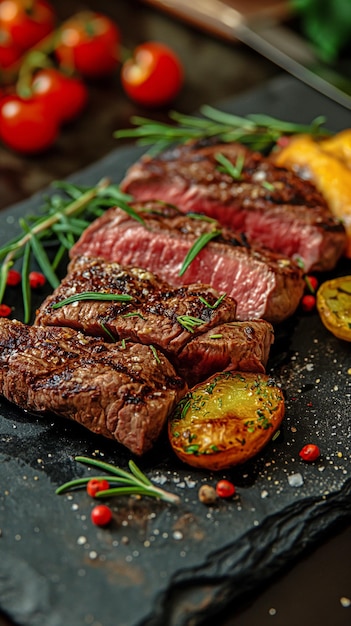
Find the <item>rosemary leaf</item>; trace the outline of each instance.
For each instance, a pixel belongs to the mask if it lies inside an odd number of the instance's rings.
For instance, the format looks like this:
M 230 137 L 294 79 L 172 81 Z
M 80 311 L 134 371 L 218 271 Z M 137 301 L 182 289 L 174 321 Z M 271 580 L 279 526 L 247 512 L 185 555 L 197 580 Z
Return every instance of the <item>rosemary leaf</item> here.
M 147 477 L 138 467 L 135 463 L 134 461 L 130 460 L 128 464 L 130 470 L 135 477 L 143 483 L 149 486 L 153 484 L 151 482 Z
M 189 332 L 193 333 L 196 326 L 201 326 L 204 322 L 202 319 L 191 316 L 185 315 L 181 315 L 183 316 L 178 316 L 177 319 L 178 323 L 182 326 Z
M 86 300 L 111 301 L 129 302 L 133 300 L 133 297 L 127 294 L 120 294 L 101 292 L 92 292 L 88 291 L 75 294 L 69 297 L 51 305 L 53 309 L 57 309 L 69 304 L 79 301 Z
M 184 260 L 181 268 L 178 275 L 183 276 L 189 266 L 203 248 L 213 239 L 217 237 L 221 234 L 221 230 L 214 230 L 209 232 L 201 234 L 198 238 L 194 243 L 188 252 Z
M 24 312 L 24 323 L 29 323 L 31 314 L 31 291 L 29 283 L 29 269 L 31 253 L 31 248 L 29 240 L 25 246 L 23 255 L 21 279 L 22 293 Z
M 249 145 L 252 149 L 266 150 L 272 147 L 282 134 L 307 133 L 317 137 L 331 134 L 328 130 L 324 128 L 325 118 L 320 116 L 307 125 L 292 123 L 277 119 L 267 115 L 253 114 L 243 117 L 221 111 L 205 104 L 200 110 L 198 116 L 184 115 L 172 110 L 169 115 L 171 123 L 169 124 L 142 117 L 135 116 L 131 118 L 131 122 L 135 127 L 114 132 L 115 138 L 134 138 L 138 144 L 152 146 L 152 154 L 159 152 L 176 143 L 183 143 L 189 140 L 199 140 L 214 137 L 225 143 L 236 141 Z
M 236 161 L 235 165 L 224 155 L 218 152 L 215 156 L 215 160 L 223 166 L 220 169 L 231 176 L 234 180 L 240 180 L 245 159 L 243 154 L 239 154 Z

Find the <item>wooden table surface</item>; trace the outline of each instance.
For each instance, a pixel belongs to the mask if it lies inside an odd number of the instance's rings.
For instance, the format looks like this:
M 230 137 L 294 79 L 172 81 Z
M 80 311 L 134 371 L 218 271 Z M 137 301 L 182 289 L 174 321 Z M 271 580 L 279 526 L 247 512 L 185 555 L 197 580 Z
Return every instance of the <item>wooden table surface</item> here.
M 129 49 L 146 40 L 155 39 L 166 42 L 177 51 L 186 68 L 186 80 L 182 91 L 172 107 L 184 113 L 193 113 L 202 103 L 215 104 L 223 99 L 241 94 L 260 85 L 281 72 L 275 66 L 247 48 L 224 41 L 182 23 L 137 0 L 120 0 L 113 2 L 106 0 L 57 0 L 52 2 L 62 20 L 83 7 L 103 12 L 115 19 L 121 30 L 124 46 Z M 341 597 L 351 598 L 351 526 L 336 529 L 317 547 L 297 562 L 288 566 L 271 582 L 262 581 L 262 589 L 232 606 L 216 619 L 217 626 L 344 626 L 351 625 L 351 609 L 342 605 Z M 149 116 L 150 112 L 139 107 L 126 98 L 120 87 L 118 71 L 114 78 L 89 84 L 90 98 L 88 107 L 80 119 L 62 131 L 56 145 L 45 154 L 33 157 L 23 157 L 0 146 L 0 209 L 25 198 L 45 187 L 53 180 L 59 180 L 95 161 L 120 145 L 113 137 L 113 131 L 128 126 L 131 115 L 137 114 Z M 166 110 L 152 111 L 153 118 L 166 119 Z M 12 626 L 5 616 L 0 616 L 0 626 Z M 212 619 L 207 626 L 214 623 Z

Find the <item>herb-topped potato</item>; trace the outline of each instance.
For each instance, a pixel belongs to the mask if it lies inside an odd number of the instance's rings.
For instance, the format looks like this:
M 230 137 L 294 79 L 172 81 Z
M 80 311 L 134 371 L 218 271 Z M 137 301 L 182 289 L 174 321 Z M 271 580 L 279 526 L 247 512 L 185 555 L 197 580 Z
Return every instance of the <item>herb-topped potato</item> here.
M 176 455 L 184 462 L 192 466 L 215 470 L 219 470 L 242 463 L 254 456 L 266 445 L 278 428 L 284 416 L 285 408 L 283 392 L 268 375 L 234 371 L 226 371 L 215 375 L 190 390 L 177 406 L 169 421 L 169 436 L 171 445 Z

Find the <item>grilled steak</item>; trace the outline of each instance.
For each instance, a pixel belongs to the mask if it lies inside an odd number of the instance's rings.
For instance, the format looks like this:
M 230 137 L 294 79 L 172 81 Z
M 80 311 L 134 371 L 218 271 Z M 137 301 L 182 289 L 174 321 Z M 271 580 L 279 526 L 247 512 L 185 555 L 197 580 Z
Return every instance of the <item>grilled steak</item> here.
M 186 385 L 176 374 L 174 369 L 162 353 L 154 354 L 148 346 L 130 343 L 123 348 L 117 344 L 107 344 L 100 339 L 86 336 L 70 328 L 27 326 L 19 322 L 0 318 L 0 393 L 10 401 L 25 409 L 40 412 L 48 411 L 76 421 L 94 432 L 116 440 L 138 455 L 150 449 L 160 434 L 168 415 L 187 390 Z
M 230 322 L 219 326 L 213 331 L 209 331 L 190 340 L 179 354 L 174 362 L 175 367 L 180 376 L 184 377 L 190 387 L 208 378 L 215 373 L 228 369 L 241 371 L 258 372 L 264 373 L 273 339 L 273 330 L 270 324 L 263 320 L 255 320 L 248 322 Z M 206 376 L 202 376 L 205 370 Z
M 70 263 L 67 275 L 56 290 L 42 304 L 37 314 L 36 323 L 42 325 L 70 326 L 91 335 L 100 335 L 106 339 L 110 333 L 115 339 L 126 339 L 146 344 L 152 344 L 169 354 L 177 354 L 185 345 L 191 336 L 211 330 L 220 323 L 236 320 L 236 302 L 228 296 L 220 300 L 220 294 L 210 286 L 202 285 L 191 285 L 174 288 L 146 270 L 134 267 L 128 268 L 96 258 L 79 257 Z M 84 292 L 105 293 L 112 293 L 131 296 L 132 300 L 126 302 L 95 300 L 78 301 L 56 309 L 52 306 L 67 298 Z M 197 324 L 192 325 L 190 333 L 182 324 L 184 317 L 197 319 Z
M 124 191 L 133 195 L 136 201 L 157 199 L 174 204 L 184 212 L 199 212 L 215 218 L 222 224 L 238 232 L 244 232 L 250 241 L 256 241 L 290 258 L 297 258 L 303 261 L 305 271 L 316 270 L 329 270 L 333 268 L 345 249 L 346 239 L 345 231 L 339 220 L 333 216 L 322 196 L 311 182 L 301 179 L 293 172 L 275 165 L 260 153 L 252 152 L 240 144 L 213 144 L 208 142 L 187 144 L 167 151 L 156 157 L 145 156 L 129 169 L 121 186 Z M 224 155 L 238 170 L 235 178 L 220 167 L 216 159 L 218 153 Z M 243 167 L 239 167 L 241 155 L 244 159 Z
M 287 258 L 257 246 L 248 246 L 245 239 L 224 227 L 220 228 L 217 222 L 184 215 L 174 207 L 156 201 L 134 204 L 133 208 L 143 217 L 144 225 L 138 222 L 121 209 L 115 208 L 109 210 L 89 226 L 71 250 L 71 258 L 81 255 L 99 257 L 125 265 L 146 268 L 174 286 L 197 283 L 208 283 L 215 289 L 232 297 L 237 303 L 237 319 L 242 320 L 263 318 L 273 323 L 279 322 L 290 316 L 296 310 L 304 288 L 302 273 L 298 266 Z M 185 256 L 201 236 L 216 235 L 196 256 L 183 275 L 179 275 Z
M 97 258 L 78 257 L 70 263 L 67 275 L 58 288 L 44 301 L 37 314 L 36 323 L 42 325 L 69 326 L 91 335 L 99 335 L 106 338 L 111 337 L 153 345 L 163 351 L 181 376 L 192 385 L 205 379 L 213 373 L 227 368 L 263 372 L 268 358 L 270 346 L 273 340 L 272 326 L 263 320 L 250 324 L 242 322 L 231 323 L 235 318 L 235 302 L 227 296 L 223 298 L 211 287 L 203 285 L 191 285 L 174 288 L 149 272 L 136 268 L 125 268 L 116 263 L 109 263 Z M 133 297 L 132 302 L 115 302 L 89 299 L 64 305 L 56 309 L 52 307 L 66 298 L 86 292 L 123 294 Z

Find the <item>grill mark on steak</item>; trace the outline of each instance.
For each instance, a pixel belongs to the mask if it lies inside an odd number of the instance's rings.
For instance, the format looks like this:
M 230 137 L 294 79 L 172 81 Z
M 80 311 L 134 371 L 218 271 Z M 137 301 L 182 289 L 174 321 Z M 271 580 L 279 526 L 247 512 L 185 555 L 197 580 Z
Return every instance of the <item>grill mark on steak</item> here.
M 149 450 L 159 436 L 170 413 L 187 390 L 187 385 L 176 373 L 173 367 L 162 353 L 158 353 L 159 363 L 154 357 L 149 347 L 140 344 L 128 343 L 123 350 L 118 344 L 106 344 L 100 338 L 88 337 L 70 328 L 54 327 L 27 326 L 15 320 L 0 319 L 0 393 L 7 399 L 22 408 L 37 412 L 49 412 L 74 420 L 95 433 L 115 440 L 127 447 L 132 453 L 140 455 Z
M 304 282 L 300 268 L 288 258 L 255 245 L 248 246 L 247 242 L 229 228 L 221 227 L 221 236 L 213 240 L 202 249 L 181 277 L 179 273 L 184 259 L 191 247 L 201 235 L 213 230 L 219 224 L 184 215 L 174 207 L 157 201 L 133 204 L 133 209 L 142 216 L 145 224 L 140 224 L 120 208 L 111 208 L 88 227 L 70 251 L 71 258 L 82 256 L 99 257 L 128 266 L 144 267 L 174 286 L 203 282 L 208 283 L 220 293 L 226 293 L 237 301 L 237 319 L 242 320 L 263 318 L 272 323 L 281 322 L 295 312 L 304 289 Z
M 195 284 L 175 288 L 150 272 L 136 267 L 123 267 L 117 263 L 107 262 L 100 258 L 89 258 L 84 256 L 72 260 L 68 267 L 68 273 L 56 290 L 43 302 L 38 311 L 35 323 L 41 325 L 69 326 L 90 335 L 98 335 L 107 339 L 106 330 L 117 340 L 124 339 L 153 345 L 163 350 L 169 358 L 183 349 L 190 337 L 214 328 L 220 323 L 236 320 L 236 302 L 226 295 L 215 308 L 205 305 L 200 297 L 213 307 L 222 295 L 209 285 Z M 81 301 L 66 305 L 56 309 L 51 306 L 70 296 L 84 292 L 100 292 L 128 294 L 134 299 L 130 302 L 117 302 L 93 300 Z M 177 319 L 182 316 L 190 316 L 203 321 L 200 325 L 194 326 L 192 334 L 186 330 Z
M 303 261 L 305 271 L 333 269 L 345 249 L 346 241 L 345 230 L 340 221 L 333 216 L 325 200 L 312 183 L 299 177 L 292 171 L 277 166 L 264 156 L 237 143 L 228 144 L 204 145 L 195 142 L 176 147 L 155 157 L 145 156 L 129 168 L 121 186 L 122 190 L 130 194 L 138 201 L 157 199 L 174 204 L 185 213 L 199 212 L 217 219 L 221 224 L 239 232 L 245 232 L 249 239 L 291 258 L 298 258 Z M 243 155 L 245 160 L 240 177 L 236 180 L 219 168 L 215 158 L 216 153 L 224 154 L 234 165 L 239 155 Z
M 105 335 L 105 328 L 117 339 L 124 339 L 153 345 L 163 351 L 181 376 L 191 385 L 204 380 L 215 372 L 225 369 L 241 369 L 251 371 L 264 372 L 273 338 L 273 329 L 269 323 L 261 320 L 251 324 L 244 322 L 234 322 L 236 305 L 232 298 L 224 297 L 213 310 L 200 300 L 200 296 L 213 306 L 221 295 L 210 287 L 203 285 L 191 285 L 175 289 L 151 273 L 139 268 L 125 268 L 116 263 L 109 263 L 97 258 L 80 257 L 70 262 L 67 275 L 57 289 L 43 303 L 38 312 L 35 323 L 41 325 L 68 326 L 92 335 Z M 93 300 L 76 302 L 54 310 L 52 305 L 75 293 L 101 290 L 119 293 L 122 284 L 125 293 L 132 294 L 136 302 L 115 304 L 110 302 Z M 189 315 L 203 319 L 204 323 L 189 332 L 182 327 L 177 320 L 177 315 Z M 130 310 L 137 311 L 137 316 L 124 317 Z

